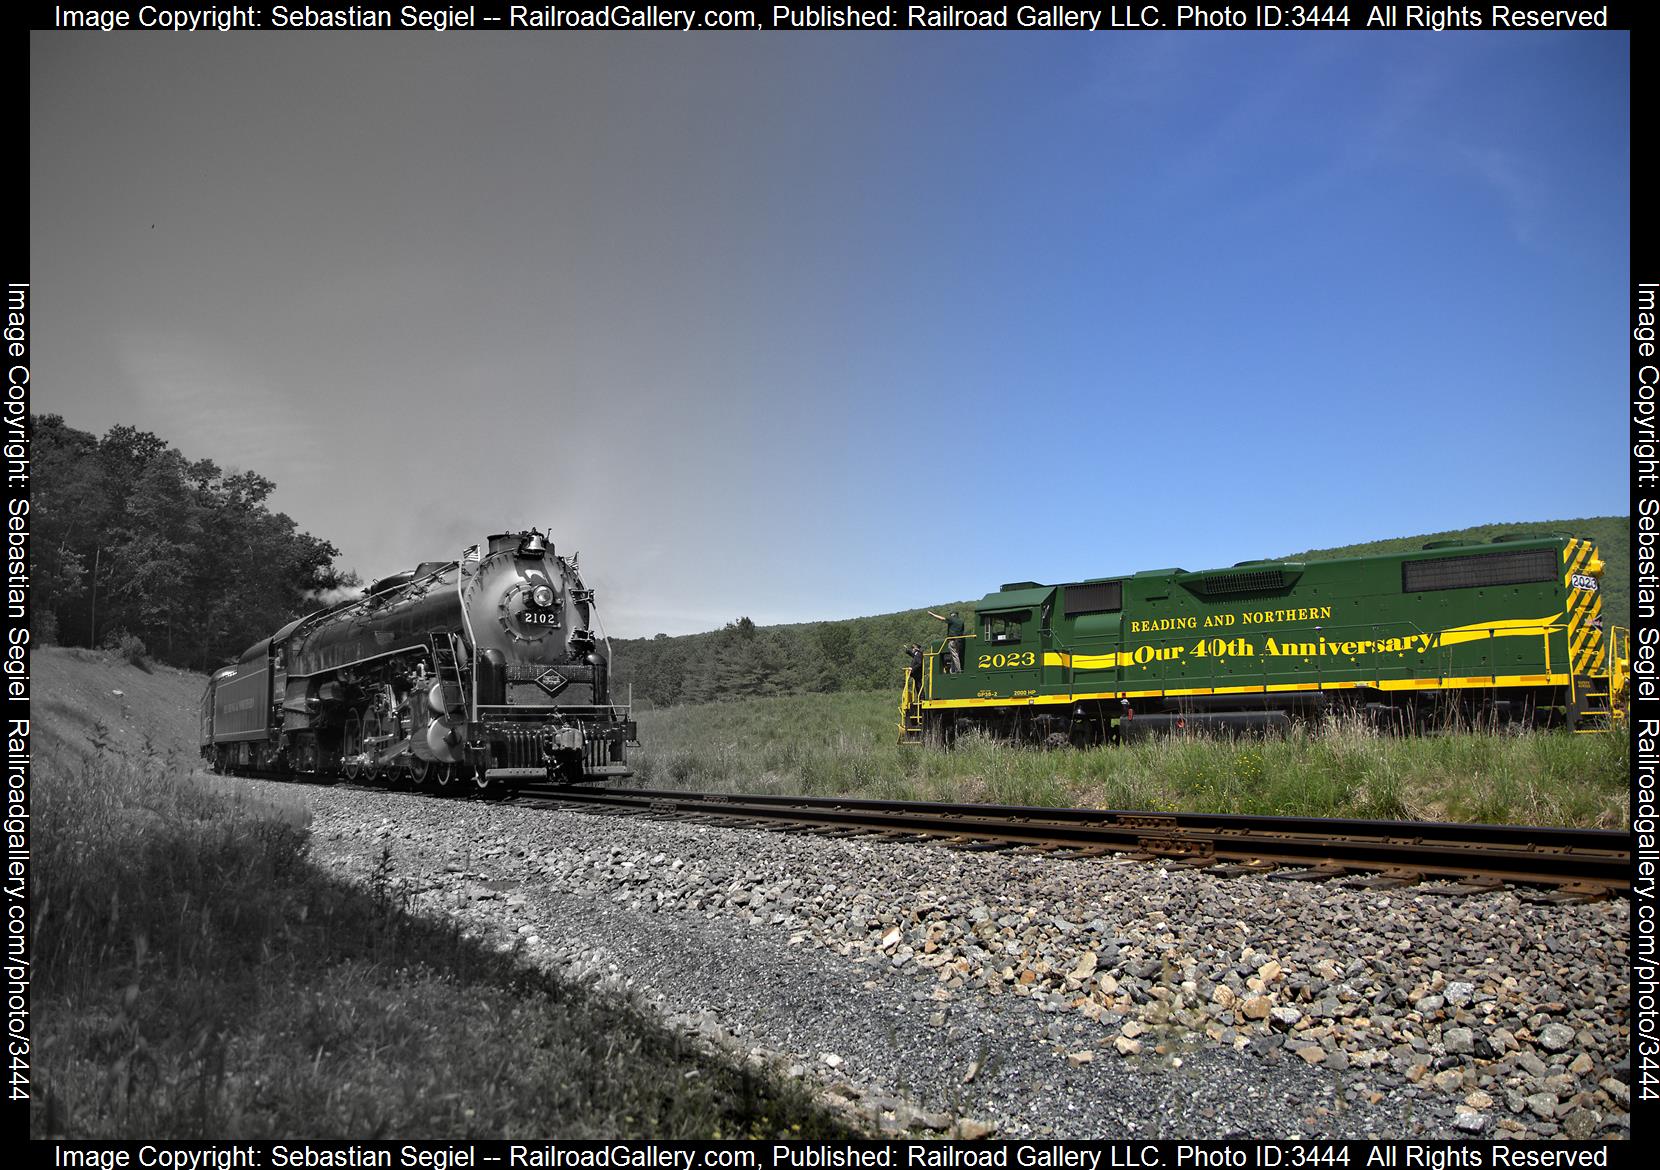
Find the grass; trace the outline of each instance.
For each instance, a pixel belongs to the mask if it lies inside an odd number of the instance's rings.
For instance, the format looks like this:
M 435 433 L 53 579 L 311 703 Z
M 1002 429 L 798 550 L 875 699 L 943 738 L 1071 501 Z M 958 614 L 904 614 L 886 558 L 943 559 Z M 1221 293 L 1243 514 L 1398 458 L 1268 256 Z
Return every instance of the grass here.
M 159 752 L 118 753 L 108 727 L 95 722 L 88 753 L 46 748 L 32 780 L 35 818 L 33 1136 L 85 1138 L 438 1137 L 848 1137 L 845 1123 L 815 1107 L 799 1085 L 729 1057 L 695 1050 L 628 1002 L 570 985 L 474 941 L 453 925 L 409 914 L 398 891 L 395 855 L 384 852 L 367 889 L 333 879 L 308 859 L 307 807 L 295 789 L 258 785 L 291 796 L 247 796 L 222 780 L 207 784 Z
M 896 702 L 893 694 L 870 692 L 766 699 L 639 712 L 641 747 L 635 751 L 636 784 L 653 787 L 1036 805 L 1626 828 L 1629 824 L 1628 743 L 1623 735 L 1574 735 L 1558 732 L 1389 737 L 1358 724 L 1335 724 L 1277 739 L 1163 738 L 1120 747 L 1047 751 L 968 737 L 948 751 L 896 744 Z

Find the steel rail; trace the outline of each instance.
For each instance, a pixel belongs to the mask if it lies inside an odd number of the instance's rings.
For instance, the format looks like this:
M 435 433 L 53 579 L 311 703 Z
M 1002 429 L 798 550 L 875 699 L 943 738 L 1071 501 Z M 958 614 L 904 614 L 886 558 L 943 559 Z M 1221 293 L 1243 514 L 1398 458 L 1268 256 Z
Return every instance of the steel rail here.
M 1630 890 L 1631 833 L 1551 827 L 1356 820 L 871 800 L 846 797 L 798 797 L 641 790 L 552 785 L 525 789 L 523 801 L 586 805 L 610 810 L 766 824 L 803 831 L 841 830 L 884 837 L 911 836 L 972 848 L 1022 847 L 1091 854 L 1117 853 L 1171 859 L 1197 866 L 1230 863 L 1243 868 L 1294 866 L 1320 877 L 1381 873 L 1371 884 L 1404 884 L 1427 878 L 1477 879 L 1485 889 L 1495 882 L 1564 887 L 1583 897 Z

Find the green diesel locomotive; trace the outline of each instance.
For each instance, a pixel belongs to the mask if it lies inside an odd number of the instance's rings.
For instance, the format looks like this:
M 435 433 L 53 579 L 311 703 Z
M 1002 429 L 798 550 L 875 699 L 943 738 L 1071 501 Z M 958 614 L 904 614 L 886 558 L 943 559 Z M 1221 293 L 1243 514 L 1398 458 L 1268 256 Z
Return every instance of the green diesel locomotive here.
M 1019 741 L 1087 745 L 1182 729 L 1228 731 L 1283 729 L 1294 719 L 1344 711 L 1402 731 L 1457 722 L 1605 730 L 1622 716 L 1629 670 L 1629 633 L 1603 627 L 1599 586 L 1604 565 L 1591 541 L 1562 537 L 1501 537 L 1493 543 L 1434 542 L 1415 552 L 1306 562 L 1255 561 L 1201 572 L 1165 569 L 1063 584 L 1012 583 L 982 599 L 958 648 L 961 668 L 955 672 L 945 639 L 927 648 L 921 670 L 907 670 L 900 710 L 901 742 L 944 742 L 969 729 Z

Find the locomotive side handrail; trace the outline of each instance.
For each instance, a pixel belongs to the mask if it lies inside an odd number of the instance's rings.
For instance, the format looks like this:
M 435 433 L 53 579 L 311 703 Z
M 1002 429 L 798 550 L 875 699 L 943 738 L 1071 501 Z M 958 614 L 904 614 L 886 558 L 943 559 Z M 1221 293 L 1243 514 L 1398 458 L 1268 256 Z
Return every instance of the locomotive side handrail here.
M 934 662 L 943 655 L 946 644 L 954 640 L 966 640 L 977 636 L 966 633 L 961 635 L 954 635 L 929 642 L 929 648 L 924 650 L 926 686 L 918 690 L 919 697 L 925 699 L 931 698 L 933 693 Z
M 456 562 L 457 599 L 467 636 L 468 664 L 471 691 L 468 713 L 469 720 L 473 719 L 478 709 L 478 683 L 479 675 L 477 659 L 478 645 L 465 597 L 464 583 L 468 575 L 467 570 L 468 559 L 465 555 Z M 483 553 L 473 564 L 482 566 Z

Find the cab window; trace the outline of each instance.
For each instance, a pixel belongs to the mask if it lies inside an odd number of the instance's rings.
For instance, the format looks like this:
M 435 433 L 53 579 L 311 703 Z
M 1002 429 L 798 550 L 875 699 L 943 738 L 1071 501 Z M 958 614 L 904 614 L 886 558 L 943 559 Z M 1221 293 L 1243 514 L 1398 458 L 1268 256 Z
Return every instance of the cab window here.
M 989 644 L 1006 644 L 1020 641 L 1022 634 L 1022 624 L 1030 619 L 1030 610 L 1011 613 L 984 616 L 982 636 L 983 641 Z

